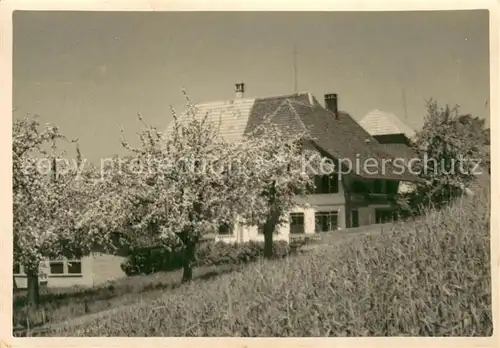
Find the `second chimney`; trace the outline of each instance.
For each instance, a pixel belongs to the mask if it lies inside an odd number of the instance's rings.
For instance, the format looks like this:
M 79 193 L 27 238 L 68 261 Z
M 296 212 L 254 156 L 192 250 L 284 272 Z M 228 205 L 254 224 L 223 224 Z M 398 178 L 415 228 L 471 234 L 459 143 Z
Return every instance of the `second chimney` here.
M 326 94 L 325 93 L 324 98 L 326 109 L 330 110 L 335 116 L 335 118 L 338 118 L 338 107 L 337 94 Z
M 235 86 L 236 95 L 236 99 L 242 99 L 244 95 L 244 83 L 237 83 Z

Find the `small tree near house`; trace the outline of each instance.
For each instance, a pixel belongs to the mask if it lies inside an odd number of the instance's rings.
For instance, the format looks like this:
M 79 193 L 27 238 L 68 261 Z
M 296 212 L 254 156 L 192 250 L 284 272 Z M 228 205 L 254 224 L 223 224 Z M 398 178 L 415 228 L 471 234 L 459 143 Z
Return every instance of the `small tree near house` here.
M 139 134 L 140 145 L 135 148 L 123 139 L 123 146 L 130 151 L 131 155 L 125 162 L 126 169 L 120 168 L 120 175 L 109 176 L 122 194 L 126 207 L 121 215 L 123 225 L 129 226 L 134 240 L 140 239 L 145 243 L 168 246 L 171 240 L 180 240 L 184 246 L 183 269 L 183 281 L 191 281 L 195 249 L 202 236 L 216 231 L 221 224 L 232 224 L 245 206 L 240 198 L 252 184 L 242 171 L 231 171 L 231 164 L 242 162 L 242 158 L 248 153 L 243 142 L 227 143 L 219 135 L 218 126 L 204 117 L 197 117 L 196 109 L 187 97 L 186 117 L 180 119 L 174 109 L 172 127 L 165 133 L 159 131 L 153 126 L 144 124 Z
M 46 258 L 69 257 L 80 257 L 90 252 L 94 243 L 104 244 L 105 234 L 102 230 L 96 229 L 84 224 L 84 215 L 94 215 L 87 209 L 88 203 L 95 199 L 100 191 L 92 177 L 93 171 L 82 171 L 81 162 L 59 161 L 64 153 L 57 153 L 57 141 L 66 139 L 55 126 L 48 125 L 42 130 L 36 118 L 28 117 L 14 122 L 13 130 L 13 253 L 15 262 L 23 265 L 27 275 L 29 302 L 36 305 L 39 299 L 38 280 L 40 263 Z
M 423 128 L 415 137 L 414 148 L 420 159 L 412 169 L 419 171 L 419 175 L 425 182 L 417 184 L 416 190 L 411 193 L 409 200 L 413 207 L 432 205 L 438 207 L 448 202 L 462 193 L 464 188 L 470 185 L 475 179 L 479 171 L 488 170 L 489 164 L 489 155 L 485 147 L 489 140 L 489 133 L 485 126 L 485 121 L 467 114 L 461 114 L 458 105 L 452 108 L 447 105 L 443 108 L 438 106 L 436 100 L 429 100 L 427 104 L 427 114 Z
M 304 145 L 312 140 L 307 131 L 292 130 L 283 125 L 274 124 L 266 118 L 257 128 L 246 137 L 248 153 L 248 157 L 254 159 L 258 165 L 246 166 L 245 170 L 252 179 L 253 186 L 250 190 L 245 192 L 247 196 L 246 200 L 251 203 L 242 213 L 242 217 L 246 224 L 262 226 L 264 235 L 264 256 L 268 258 L 272 257 L 273 236 L 277 228 L 287 221 L 288 214 L 293 208 L 298 207 L 297 196 L 305 196 L 314 185 L 314 175 L 319 174 L 321 158 L 317 152 L 307 149 Z
M 187 97 L 186 117 L 179 118 L 173 109 L 172 127 L 165 133 L 159 132 L 155 127 L 144 124 L 139 134 L 140 145 L 134 148 L 126 141 L 121 141 L 132 155 L 125 161 L 127 169 L 120 169 L 120 174 L 111 180 L 122 194 L 126 207 L 121 215 L 122 224 L 131 226 L 131 233 L 147 243 L 168 246 L 170 240 L 180 240 L 184 246 L 183 281 L 191 280 L 195 249 L 202 235 L 215 232 L 222 224 L 232 224 L 236 221 L 246 224 L 266 224 L 266 256 L 272 254 L 272 232 L 280 221 L 283 212 L 292 206 L 292 197 L 310 182 L 309 178 L 300 174 L 300 136 L 287 136 L 274 126 L 260 127 L 249 136 L 235 142 L 226 142 L 219 132 L 219 123 L 208 120 L 207 115 L 198 115 L 196 108 Z M 141 171 L 133 170 L 132 164 L 142 166 Z

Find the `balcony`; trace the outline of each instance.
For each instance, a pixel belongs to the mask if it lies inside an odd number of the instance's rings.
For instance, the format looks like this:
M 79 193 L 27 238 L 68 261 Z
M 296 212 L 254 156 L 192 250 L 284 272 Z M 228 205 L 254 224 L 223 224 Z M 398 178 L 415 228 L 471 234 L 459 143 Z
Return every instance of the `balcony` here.
M 388 204 L 395 203 L 397 199 L 397 195 L 384 193 L 374 193 L 369 192 L 365 193 L 357 193 L 351 194 L 351 203 L 359 203 L 380 204 Z

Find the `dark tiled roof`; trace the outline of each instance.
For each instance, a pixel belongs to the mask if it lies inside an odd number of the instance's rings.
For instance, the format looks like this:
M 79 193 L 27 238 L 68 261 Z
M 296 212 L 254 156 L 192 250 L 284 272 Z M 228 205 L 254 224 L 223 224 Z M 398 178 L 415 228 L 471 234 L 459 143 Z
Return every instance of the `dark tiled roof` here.
M 358 160 L 361 164 L 356 170 L 356 174 L 366 178 L 377 178 L 410 181 L 418 181 L 417 177 L 407 172 L 400 174 L 398 172 L 394 173 L 394 169 L 388 161 L 394 157 L 386 152 L 382 145 L 362 128 L 351 116 L 344 112 L 339 112 L 337 117 L 330 111 L 326 109 L 315 99 L 307 93 L 265 98 L 257 98 L 251 111 L 246 128 L 245 133 L 252 131 L 266 116 L 272 116 L 273 122 L 290 126 L 294 128 L 305 128 L 309 130 L 317 146 L 336 160 L 350 160 L 355 166 Z M 366 168 L 362 165 L 368 159 L 373 159 L 371 163 L 378 163 L 379 167 L 378 171 L 373 164 Z M 381 170 L 383 158 L 387 161 L 385 165 L 385 171 Z
M 253 130 L 267 117 L 272 117 L 274 123 L 289 125 L 286 121 L 293 119 L 291 126 L 295 125 L 303 130 L 299 116 L 295 113 L 291 107 L 291 101 L 301 102 L 303 103 L 308 102 L 308 98 L 307 94 L 300 94 L 298 95 L 286 95 L 273 97 L 259 98 L 255 99 L 255 101 L 249 117 L 245 132 L 247 134 Z M 290 115 L 286 115 L 287 112 Z
M 388 144 L 381 144 L 381 145 L 387 153 L 388 153 L 392 156 L 398 158 L 403 158 L 407 161 L 412 158 L 416 157 L 417 155 L 408 145 L 400 143 L 392 143 Z

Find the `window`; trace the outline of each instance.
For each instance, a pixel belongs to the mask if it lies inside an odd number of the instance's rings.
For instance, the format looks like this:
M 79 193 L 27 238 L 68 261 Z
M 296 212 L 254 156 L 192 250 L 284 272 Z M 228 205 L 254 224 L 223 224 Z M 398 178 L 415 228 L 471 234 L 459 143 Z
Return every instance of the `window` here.
M 81 260 L 53 260 L 55 261 L 50 261 L 49 265 L 50 269 L 50 275 L 82 275 L 82 265 Z
M 50 264 L 50 273 L 53 274 L 59 275 L 60 274 L 64 274 L 64 261 L 51 261 Z
M 387 181 L 386 182 L 386 193 L 389 194 L 394 195 L 398 193 L 398 190 L 399 182 L 394 180 L 389 180 Z
M 352 223 L 352 228 L 359 227 L 359 211 L 357 210 L 352 210 L 351 213 Z
M 52 260 L 48 262 L 49 268 L 49 275 L 57 276 L 74 275 L 82 275 L 82 264 L 81 260 L 71 260 L 59 259 L 57 260 Z M 13 266 L 13 275 L 23 275 L 25 274 L 23 266 L 16 263 Z M 47 277 L 46 271 L 40 269 L 39 277 L 42 278 Z M 43 266 L 44 269 L 47 266 Z
M 262 224 L 260 225 L 258 225 L 258 234 L 264 234 L 264 226 L 266 225 Z M 279 234 L 279 226 L 276 226 L 274 232 L 273 230 L 273 234 Z
M 332 211 L 330 212 L 317 212 L 315 215 L 315 230 L 317 233 L 322 232 L 326 232 L 333 231 L 338 229 L 338 212 L 336 211 Z
M 218 234 L 223 235 L 232 235 L 233 233 L 233 231 L 231 227 L 228 223 L 224 223 L 219 227 L 218 232 Z
M 373 193 L 374 193 L 378 194 L 383 193 L 383 181 L 381 180 L 376 179 L 373 183 Z
M 378 209 L 375 211 L 375 215 L 376 223 L 380 224 L 383 223 L 393 222 L 393 221 L 397 220 L 398 216 L 396 211 L 389 210 L 385 209 Z
M 351 185 L 352 194 L 353 193 L 358 194 L 362 194 L 368 192 L 368 190 L 366 184 L 362 181 L 358 180 L 354 180 Z
M 305 233 L 304 224 L 304 214 L 302 213 L 291 213 L 290 216 L 290 233 L 293 234 L 301 234 Z
M 82 272 L 82 270 L 81 261 L 69 261 L 67 262 L 68 270 L 68 274 L 81 274 Z
M 318 176 L 314 176 L 314 183 L 315 187 L 314 192 L 316 194 L 321 194 L 338 193 L 339 191 L 339 178 L 338 174 Z

